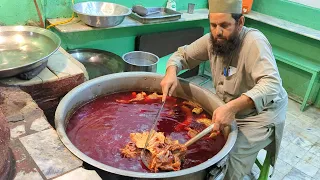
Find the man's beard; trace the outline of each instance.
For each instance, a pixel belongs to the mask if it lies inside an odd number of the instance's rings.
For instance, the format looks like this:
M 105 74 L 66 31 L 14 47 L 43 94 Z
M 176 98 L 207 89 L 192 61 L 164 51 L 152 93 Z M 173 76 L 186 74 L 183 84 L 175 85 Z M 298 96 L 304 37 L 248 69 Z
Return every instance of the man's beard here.
M 212 53 L 215 54 L 222 56 L 226 56 L 233 52 L 238 46 L 239 48 L 240 43 L 239 32 L 238 34 L 235 30 L 231 35 L 229 39 L 230 40 L 228 40 L 221 36 L 216 37 L 218 38 L 222 38 L 224 40 L 221 42 L 222 41 L 218 42 L 212 35 L 212 33 L 210 33 L 211 39 Z

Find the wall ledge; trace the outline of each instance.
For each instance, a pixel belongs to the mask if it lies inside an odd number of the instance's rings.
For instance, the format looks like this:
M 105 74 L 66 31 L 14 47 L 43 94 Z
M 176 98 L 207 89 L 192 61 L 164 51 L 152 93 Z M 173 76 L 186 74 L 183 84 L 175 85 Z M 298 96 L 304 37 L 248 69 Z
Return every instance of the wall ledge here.
M 254 20 L 282 29 L 298 34 L 314 39 L 320 41 L 320 30 L 313 29 L 302 25 L 297 24 L 281 19 L 271 16 L 260 13 L 259 12 L 251 11 L 250 13 L 245 15 L 246 18 Z
M 141 26 L 145 26 L 159 24 L 171 23 L 184 22 L 200 20 L 208 19 L 208 9 L 196 9 L 193 14 L 190 14 L 185 11 L 179 11 L 183 14 L 182 15 L 180 19 L 176 21 L 172 21 L 159 23 L 145 24 L 139 22 L 127 16 L 122 23 L 117 26 L 113 27 L 105 28 L 98 28 L 89 26 L 82 22 L 79 18 L 75 18 L 70 22 L 66 24 L 54 26 L 60 32 L 65 33 L 69 33 L 86 31 L 99 30 L 103 30 L 121 28 L 132 27 Z M 47 19 L 47 20 L 49 24 L 53 24 L 62 21 L 68 20 L 70 18 L 60 18 L 56 19 Z

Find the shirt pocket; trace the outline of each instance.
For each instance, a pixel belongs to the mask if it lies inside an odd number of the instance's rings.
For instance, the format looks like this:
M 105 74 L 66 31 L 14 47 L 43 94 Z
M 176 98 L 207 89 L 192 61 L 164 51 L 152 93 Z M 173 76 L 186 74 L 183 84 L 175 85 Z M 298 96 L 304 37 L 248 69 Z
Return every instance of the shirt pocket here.
M 230 95 L 234 98 L 234 96 L 236 96 L 238 94 L 236 90 L 239 88 L 236 87 L 237 77 L 237 72 L 232 75 L 227 77 L 224 77 L 224 83 L 223 87 L 224 93 Z

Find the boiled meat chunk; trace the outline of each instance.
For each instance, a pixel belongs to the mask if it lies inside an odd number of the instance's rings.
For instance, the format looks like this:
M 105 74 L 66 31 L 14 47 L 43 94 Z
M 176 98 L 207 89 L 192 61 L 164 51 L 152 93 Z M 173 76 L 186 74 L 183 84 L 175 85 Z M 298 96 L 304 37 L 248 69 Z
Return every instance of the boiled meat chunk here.
M 187 149 L 184 145 L 179 143 L 178 140 L 173 140 L 169 137 L 165 137 L 163 132 L 157 132 L 153 131 L 147 147 L 146 148 L 151 153 L 150 159 L 150 163 L 148 169 L 154 172 L 163 171 L 175 171 L 180 170 L 181 166 L 181 159 L 185 154 Z M 143 148 L 147 139 L 149 132 L 145 132 L 141 133 L 131 133 L 130 136 L 131 142 L 128 143 L 124 148 L 120 150 L 124 157 L 130 158 L 134 158 L 138 156 Z

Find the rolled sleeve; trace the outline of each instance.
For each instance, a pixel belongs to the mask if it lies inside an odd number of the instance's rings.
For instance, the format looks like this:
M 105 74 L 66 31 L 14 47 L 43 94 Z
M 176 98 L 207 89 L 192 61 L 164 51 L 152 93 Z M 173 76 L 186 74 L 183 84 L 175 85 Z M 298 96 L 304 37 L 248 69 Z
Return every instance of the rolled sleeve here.
M 262 39 L 263 40 L 256 40 L 251 47 L 252 47 L 249 52 L 250 56 L 247 62 L 248 62 L 249 74 L 255 84 L 253 88 L 243 94 L 249 97 L 254 101 L 255 107 L 258 113 L 261 113 L 265 108 L 267 104 L 268 104 L 278 96 L 281 90 L 282 83 L 276 64 L 272 51 L 271 47 L 269 43 Z

